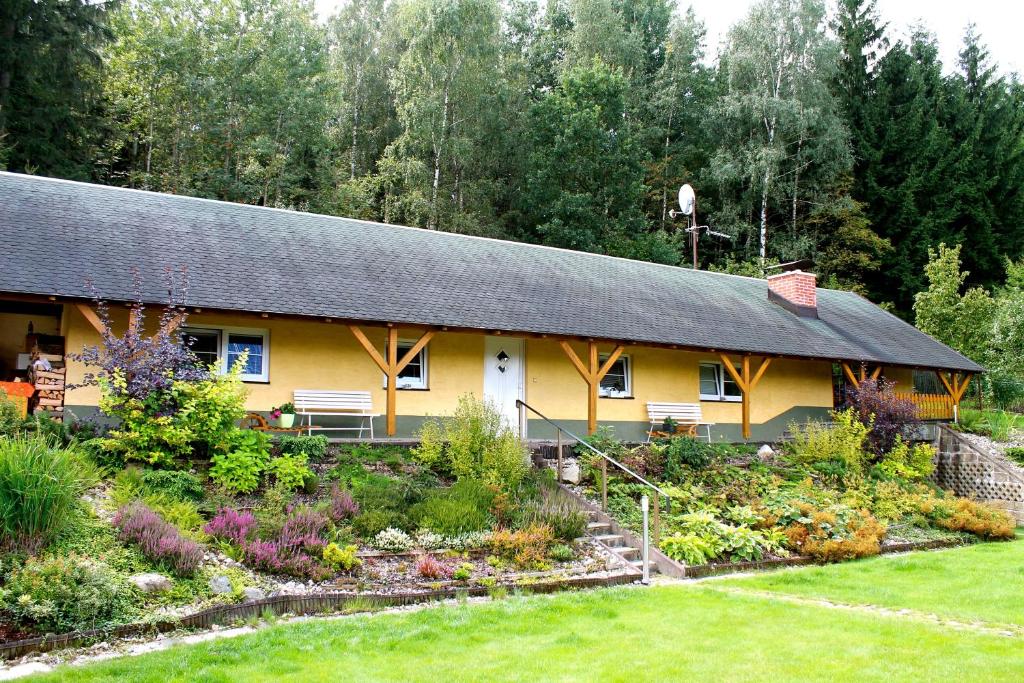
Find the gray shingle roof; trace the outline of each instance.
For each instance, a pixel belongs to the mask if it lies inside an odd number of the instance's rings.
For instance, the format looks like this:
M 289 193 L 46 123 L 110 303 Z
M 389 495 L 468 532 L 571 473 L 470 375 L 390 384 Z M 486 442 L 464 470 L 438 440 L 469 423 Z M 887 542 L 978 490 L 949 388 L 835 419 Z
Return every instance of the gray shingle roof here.
M 552 334 L 772 354 L 975 371 L 981 367 L 854 293 L 818 289 L 818 320 L 799 317 L 768 301 L 766 281 L 537 246 L 333 217 L 0 172 L 0 292 L 84 297 L 87 277 L 108 300 L 132 299 L 130 269 L 137 266 L 144 276 L 144 296 L 153 303 L 166 300 L 162 269 L 186 265 L 189 270 L 189 305 L 206 308 Z

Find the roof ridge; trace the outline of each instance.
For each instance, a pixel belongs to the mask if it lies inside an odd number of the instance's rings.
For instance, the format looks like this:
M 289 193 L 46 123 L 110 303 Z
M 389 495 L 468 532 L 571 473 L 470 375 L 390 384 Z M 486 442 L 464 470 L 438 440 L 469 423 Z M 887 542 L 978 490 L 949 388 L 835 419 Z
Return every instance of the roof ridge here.
M 352 222 L 379 227 L 413 231 L 426 234 L 432 234 L 449 238 L 479 240 L 508 245 L 517 245 L 529 248 L 610 259 L 615 261 L 645 265 L 704 275 L 738 278 L 767 284 L 766 279 L 725 272 L 695 269 L 687 267 L 584 251 L 507 239 L 466 234 L 370 220 L 276 207 L 264 206 L 189 195 L 127 187 L 5 171 L 0 171 L 0 177 L 6 176 L 21 179 L 28 178 L 56 183 L 167 197 L 188 201 L 189 200 L 243 208 L 319 217 L 332 220 Z

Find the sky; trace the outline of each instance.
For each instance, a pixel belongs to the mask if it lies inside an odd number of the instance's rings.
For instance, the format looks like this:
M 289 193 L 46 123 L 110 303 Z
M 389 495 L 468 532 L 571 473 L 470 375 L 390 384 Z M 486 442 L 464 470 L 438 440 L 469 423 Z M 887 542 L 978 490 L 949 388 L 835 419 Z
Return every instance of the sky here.
M 876 0 L 882 20 L 889 23 L 889 36 L 894 39 L 908 35 L 907 27 L 922 21 L 939 41 L 941 59 L 947 71 L 954 69 L 966 25 L 973 21 L 989 50 L 991 59 L 998 63 L 1003 73 L 1015 72 L 1024 75 L 1024 44 L 1020 28 L 1024 20 L 1024 3 L 1020 0 Z M 743 18 L 753 0 L 676 0 L 683 10 L 691 4 L 708 29 L 708 54 L 713 57 L 730 26 Z M 334 13 L 347 0 L 314 0 L 319 15 L 324 18 Z

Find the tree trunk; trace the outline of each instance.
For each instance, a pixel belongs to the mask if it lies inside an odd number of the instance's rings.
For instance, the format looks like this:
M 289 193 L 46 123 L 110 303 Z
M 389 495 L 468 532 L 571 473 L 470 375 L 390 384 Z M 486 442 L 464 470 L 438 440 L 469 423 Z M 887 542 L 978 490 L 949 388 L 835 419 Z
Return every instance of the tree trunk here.
M 440 132 L 439 141 L 435 144 L 434 155 L 434 171 L 431 196 L 431 216 L 429 225 L 430 229 L 437 229 L 438 225 L 438 200 L 441 172 L 441 163 L 443 151 L 448 125 L 450 109 L 449 86 L 446 84 L 444 92 L 442 125 Z

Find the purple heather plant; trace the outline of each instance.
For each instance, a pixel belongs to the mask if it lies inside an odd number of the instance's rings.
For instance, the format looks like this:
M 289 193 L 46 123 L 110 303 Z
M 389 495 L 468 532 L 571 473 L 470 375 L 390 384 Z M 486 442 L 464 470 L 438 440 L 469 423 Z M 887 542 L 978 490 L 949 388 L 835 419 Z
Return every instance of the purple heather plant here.
M 164 520 L 155 512 L 140 502 L 135 502 L 119 509 L 112 522 L 119 530 L 118 536 L 120 540 L 135 544 L 146 557 L 169 568 L 173 573 L 183 576 L 188 576 L 194 574 L 202 560 L 203 550 L 197 543 L 181 536 L 177 528 Z
M 328 509 L 328 514 L 333 522 L 338 523 L 356 517 L 360 511 L 360 507 L 348 490 L 342 489 L 335 483 L 331 490 L 331 503 Z
M 279 543 L 283 552 L 298 553 L 302 551 L 314 551 L 319 552 L 327 543 L 324 534 L 329 521 L 325 515 L 306 506 L 298 506 L 290 510 L 279 535 Z
M 247 511 L 239 512 L 231 508 L 223 508 L 204 526 L 204 532 L 215 539 L 228 541 L 239 547 L 243 546 L 256 532 L 257 523 L 253 514 Z

